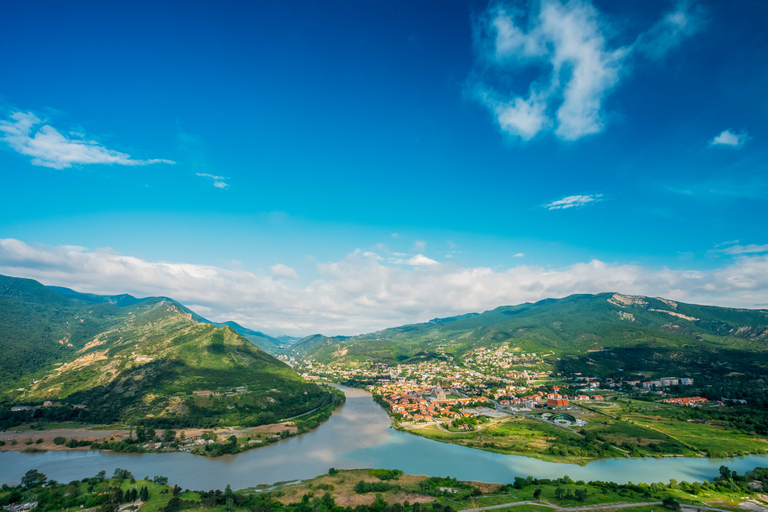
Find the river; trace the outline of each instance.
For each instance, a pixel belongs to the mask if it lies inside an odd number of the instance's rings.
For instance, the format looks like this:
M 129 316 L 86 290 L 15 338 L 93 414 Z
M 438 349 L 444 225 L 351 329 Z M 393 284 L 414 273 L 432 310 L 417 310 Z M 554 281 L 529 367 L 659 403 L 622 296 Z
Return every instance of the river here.
M 109 477 L 117 466 L 129 470 L 138 478 L 158 475 L 169 477 L 169 484 L 197 490 L 224 489 L 228 484 L 237 489 L 276 482 L 307 479 L 327 472 L 329 468 L 397 468 L 407 473 L 456 477 L 463 480 L 509 483 L 517 476 L 532 476 L 540 478 L 554 478 L 567 475 L 576 480 L 596 480 L 639 483 L 666 482 L 670 479 L 693 481 L 714 478 L 722 464 L 741 472 L 768 465 L 768 455 L 755 455 L 729 459 L 680 458 L 650 459 L 611 459 L 593 462 L 584 466 L 546 462 L 526 457 L 502 455 L 434 441 L 392 429 L 390 420 L 385 411 L 372 400 L 370 394 L 357 389 L 341 387 L 348 397 L 346 403 L 334 412 L 330 419 L 314 431 L 237 455 L 210 458 L 183 453 L 118 454 L 105 451 L 55 451 L 43 453 L 5 452 L 0 455 L 0 483 L 17 483 L 28 469 L 38 469 L 51 478 L 64 482 L 91 476 L 105 469 Z

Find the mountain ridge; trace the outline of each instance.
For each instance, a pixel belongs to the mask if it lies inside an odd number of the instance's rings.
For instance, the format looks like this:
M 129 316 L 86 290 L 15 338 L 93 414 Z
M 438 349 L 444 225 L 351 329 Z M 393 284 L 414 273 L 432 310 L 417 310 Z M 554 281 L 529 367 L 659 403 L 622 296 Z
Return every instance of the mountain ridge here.
M 768 310 L 697 305 L 661 298 L 607 292 L 599 294 L 576 294 L 560 299 L 547 299 L 510 306 L 502 306 L 480 313 L 473 313 L 391 328 L 351 337 L 325 337 L 316 335 L 302 339 L 285 352 L 298 360 L 313 360 L 329 364 L 358 363 L 365 360 L 390 364 L 412 362 L 427 358 L 458 357 L 473 349 L 507 344 L 523 352 L 550 352 L 561 361 L 552 365 L 553 369 L 571 368 L 567 361 L 581 359 L 584 367 L 588 360 L 606 374 L 627 367 L 634 368 L 631 355 L 645 362 L 650 358 L 692 360 L 699 354 L 713 364 L 719 353 L 741 368 L 748 367 L 753 372 L 761 368 L 767 375 L 766 358 L 768 343 Z M 650 364 L 661 372 L 675 370 L 675 364 Z M 737 358 L 746 356 L 751 359 L 738 364 Z M 615 356 L 613 361 L 608 361 L 610 352 Z

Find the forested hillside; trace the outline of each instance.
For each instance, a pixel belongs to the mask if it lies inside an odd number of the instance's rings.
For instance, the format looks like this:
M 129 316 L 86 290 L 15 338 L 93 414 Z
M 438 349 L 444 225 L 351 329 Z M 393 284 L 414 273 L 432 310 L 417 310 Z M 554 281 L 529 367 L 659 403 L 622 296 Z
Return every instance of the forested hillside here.
M 0 360 L 0 407 L 7 408 L 12 405 L 40 405 L 51 400 L 54 405 L 6 415 L 8 420 L 13 416 L 29 415 L 52 419 L 78 418 L 96 422 L 137 421 L 186 425 L 205 425 L 222 421 L 252 424 L 300 414 L 328 403 L 332 397 L 327 389 L 306 382 L 288 366 L 258 348 L 230 328 L 201 323 L 182 306 L 169 299 L 156 298 L 126 302 L 130 305 L 121 306 L 105 301 L 68 298 L 31 280 L 2 277 L 0 281 L 0 348 L 6 356 Z M 74 405 L 86 406 L 75 410 Z

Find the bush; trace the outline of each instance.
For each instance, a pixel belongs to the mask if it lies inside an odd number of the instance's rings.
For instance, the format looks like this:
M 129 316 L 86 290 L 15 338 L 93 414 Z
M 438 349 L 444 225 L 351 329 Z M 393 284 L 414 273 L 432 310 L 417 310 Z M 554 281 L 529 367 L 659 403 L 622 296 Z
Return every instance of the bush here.
M 57 445 L 62 445 L 66 442 L 66 438 L 61 436 L 60 436 L 53 438 L 53 442 Z

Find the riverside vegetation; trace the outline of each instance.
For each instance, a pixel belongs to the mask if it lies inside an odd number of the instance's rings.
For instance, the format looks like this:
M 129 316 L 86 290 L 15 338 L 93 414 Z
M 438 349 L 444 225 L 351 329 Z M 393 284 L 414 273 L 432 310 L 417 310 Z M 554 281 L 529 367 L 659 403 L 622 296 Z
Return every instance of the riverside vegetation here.
M 115 512 L 119 509 L 147 512 L 176 512 L 182 510 L 200 510 L 269 512 L 453 512 L 457 510 L 506 505 L 510 511 L 519 512 L 551 510 L 551 507 L 611 510 L 611 505 L 640 512 L 662 509 L 679 510 L 684 505 L 713 507 L 717 510 L 743 510 L 742 504 L 764 506 L 768 489 L 768 468 L 758 468 L 750 472 L 739 474 L 722 465 L 718 475 L 710 482 L 677 482 L 646 484 L 574 481 L 567 476 L 555 479 L 515 478 L 514 482 L 499 484 L 459 481 L 450 477 L 432 477 L 405 475 L 396 470 L 329 470 L 328 474 L 300 483 L 287 483 L 233 491 L 229 486 L 224 490 L 187 490 L 171 483 L 167 477 L 157 476 L 137 479 L 127 470 L 117 468 L 109 479 L 104 471 L 91 478 L 62 483 L 47 479 L 46 475 L 36 470 L 29 470 L 15 486 L 3 485 L 0 489 L 0 506 L 26 507 L 34 512 L 43 512 L 80 508 L 103 512 Z

